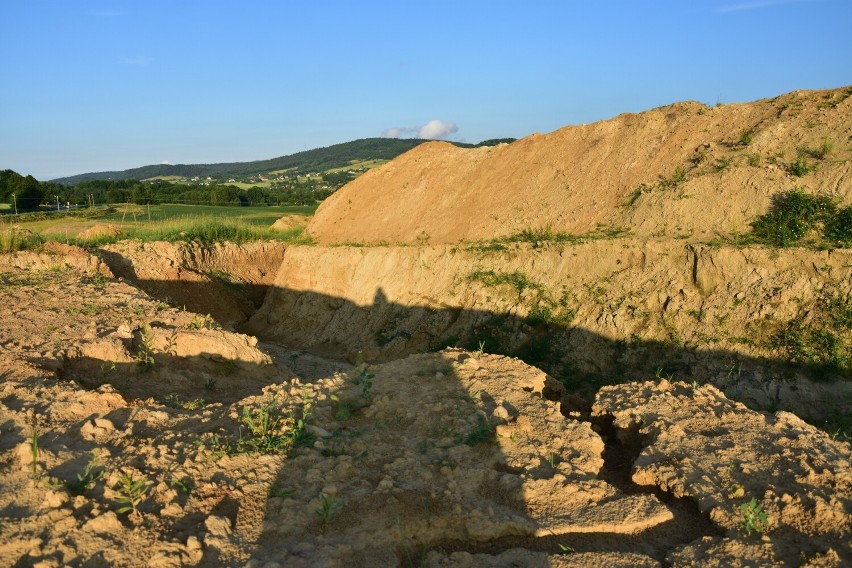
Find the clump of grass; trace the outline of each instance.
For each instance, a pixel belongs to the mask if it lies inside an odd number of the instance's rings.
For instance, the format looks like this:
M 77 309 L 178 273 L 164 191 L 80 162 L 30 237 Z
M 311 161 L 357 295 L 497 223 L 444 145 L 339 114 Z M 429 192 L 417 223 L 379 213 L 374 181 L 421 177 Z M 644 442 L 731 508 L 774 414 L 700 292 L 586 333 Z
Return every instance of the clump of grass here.
M 533 287 L 540 288 L 539 284 L 531 280 L 526 274 L 519 272 L 506 273 L 504 272 L 496 272 L 493 270 L 477 270 L 468 275 L 468 280 L 474 282 L 479 282 L 487 287 L 497 287 L 503 285 L 510 285 L 520 294 L 529 288 Z
M 680 185 L 685 180 L 686 172 L 682 166 L 677 166 L 675 170 L 669 178 L 661 176 L 659 183 L 659 186 L 664 189 L 673 189 Z
M 0 230 L 0 253 L 5 254 L 20 251 L 38 249 L 46 240 L 39 235 L 26 230 L 22 230 L 14 227 L 10 229 Z
M 556 231 L 549 226 L 543 228 L 527 229 L 511 235 L 489 241 L 474 243 L 466 248 L 470 251 L 481 252 L 501 252 L 509 249 L 506 245 L 526 243 L 531 245 L 535 249 L 545 248 L 550 245 L 574 245 L 596 240 L 613 239 L 628 236 L 631 231 L 618 227 L 612 227 L 600 224 L 594 231 L 580 235 L 566 232 Z
M 813 166 L 808 161 L 804 154 L 799 154 L 794 162 L 787 166 L 787 170 L 792 176 L 801 177 L 813 170 Z
M 811 157 L 818 160 L 823 160 L 833 151 L 833 144 L 828 139 L 824 139 L 820 146 L 813 148 L 806 147 L 801 149 L 800 153 Z
M 769 338 L 769 347 L 781 350 L 793 362 L 812 366 L 818 378 L 835 374 L 848 376 L 852 368 L 852 342 L 849 338 L 852 331 L 852 301 L 838 290 L 826 290 L 816 302 L 793 319 L 780 326 Z
M 469 446 L 475 446 L 482 443 L 490 443 L 495 439 L 496 433 L 495 425 L 490 423 L 487 418 L 480 416 L 474 428 L 464 436 L 463 443 Z
M 743 146 L 748 146 L 752 142 L 754 133 L 751 129 L 747 129 L 742 132 L 740 137 L 738 141 L 738 145 Z
M 342 503 L 322 492 L 319 497 L 320 503 L 320 507 L 315 510 L 315 514 L 324 522 L 329 521 L 342 507 Z

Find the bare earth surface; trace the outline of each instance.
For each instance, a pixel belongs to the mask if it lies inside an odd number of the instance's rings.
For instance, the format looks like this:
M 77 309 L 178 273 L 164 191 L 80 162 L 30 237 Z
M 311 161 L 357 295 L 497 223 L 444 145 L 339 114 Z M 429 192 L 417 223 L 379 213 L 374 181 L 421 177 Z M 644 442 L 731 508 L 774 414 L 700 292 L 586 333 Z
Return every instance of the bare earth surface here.
M 343 187 L 320 207 L 307 229 L 319 245 L 120 242 L 93 252 L 52 241 L 36 251 L 0 255 L 0 566 L 509 567 L 849 566 L 852 562 L 852 451 L 848 439 L 852 389 L 852 249 L 742 247 L 729 240 L 769 207 L 771 195 L 798 185 L 850 204 L 851 90 L 846 88 L 713 108 L 689 102 L 524 139 L 512 144 L 466 151 L 441 143 L 425 144 Z M 545 228 L 586 235 L 563 242 L 472 242 Z M 831 149 L 801 178 L 789 173 L 796 156 L 828 142 Z
M 330 364 L 272 347 L 265 352 L 250 337 L 206 327 L 199 316 L 170 308 L 125 283 L 69 269 L 3 273 L 0 327 L 3 376 L 0 408 L 2 475 L 0 564 L 45 566 L 76 565 L 172 566 L 201 564 L 307 566 L 510 566 L 637 566 L 753 563 L 839 566 L 850 560 L 850 448 L 791 415 L 753 412 L 712 388 L 663 381 L 602 388 L 591 411 L 567 412 L 562 385 L 516 359 L 455 350 L 419 355 L 369 368 L 371 386 L 366 397 L 359 368 Z M 287 456 L 232 453 L 240 437 L 251 438 L 239 415 L 275 401 L 283 418 L 276 433 L 286 433 L 290 418 L 307 417 L 306 442 Z M 739 507 L 755 496 L 767 514 L 767 532 L 747 534 Z M 129 474 L 146 485 L 135 512 L 121 512 L 121 477 Z M 287 362 L 313 371 L 310 381 L 295 377 Z

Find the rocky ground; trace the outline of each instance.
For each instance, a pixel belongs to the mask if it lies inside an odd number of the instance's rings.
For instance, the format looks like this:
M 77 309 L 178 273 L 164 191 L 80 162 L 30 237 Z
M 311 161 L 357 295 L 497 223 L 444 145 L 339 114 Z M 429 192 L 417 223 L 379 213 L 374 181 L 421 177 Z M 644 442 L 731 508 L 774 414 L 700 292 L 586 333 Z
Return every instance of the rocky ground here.
M 577 403 L 547 374 L 513 358 L 451 349 L 372 366 L 337 363 L 219 328 L 210 317 L 173 308 L 114 276 L 106 266 L 77 249 L 49 259 L 5 260 L 0 286 L 0 564 L 12 566 L 168 566 L 191 565 L 314 566 L 620 566 L 766 565 L 841 566 L 852 562 L 851 446 L 785 412 L 757 412 L 729 399 L 715 387 L 661 380 L 602 387 L 591 406 Z

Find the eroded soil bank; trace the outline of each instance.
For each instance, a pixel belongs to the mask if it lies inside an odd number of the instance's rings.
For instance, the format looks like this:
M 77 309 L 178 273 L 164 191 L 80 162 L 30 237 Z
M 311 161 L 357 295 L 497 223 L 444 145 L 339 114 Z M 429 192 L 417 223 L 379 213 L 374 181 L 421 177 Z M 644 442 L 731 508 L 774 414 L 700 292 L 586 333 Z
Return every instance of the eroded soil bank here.
M 852 356 L 852 328 L 847 320 L 852 302 L 852 251 L 815 251 L 803 249 L 721 248 L 679 242 L 614 239 L 571 245 L 520 246 L 498 251 L 483 251 L 482 246 L 432 247 L 290 247 L 263 305 L 243 329 L 259 337 L 328 356 L 353 360 L 359 351 L 370 361 L 383 361 L 452 344 L 516 356 L 543 369 L 589 400 L 601 385 L 659 376 L 713 384 L 734 398 L 762 410 L 786 409 L 813 420 L 837 419 L 847 414 L 852 396 L 849 361 Z
M 518 323 L 506 333 L 520 342 L 562 329 L 565 339 L 584 332 L 575 322 L 621 322 L 620 281 L 606 266 L 644 274 L 666 308 L 647 322 L 699 320 L 683 312 L 701 303 L 741 281 L 725 272 L 740 253 L 756 266 L 749 292 L 732 308 L 761 309 L 753 297 L 769 279 L 805 296 L 838 284 L 823 274 L 845 274 L 849 258 L 814 252 L 833 269 L 814 270 L 799 256 L 778 257 L 761 264 L 761 251 L 718 251 L 648 246 L 639 253 L 619 243 L 590 243 L 601 262 L 601 273 L 581 273 L 571 250 L 519 251 L 488 266 L 489 256 L 444 249 L 290 249 L 256 319 L 264 317 L 271 337 L 306 337 L 289 348 L 223 329 L 204 314 L 175 308 L 114 275 L 103 262 L 79 249 L 63 248 L 52 255 L 4 257 L 0 291 L 0 564 L 21 566 L 106 565 L 146 566 L 211 565 L 292 566 L 726 566 L 738 564 L 840 566 L 850 563 L 851 447 L 789 414 L 751 411 L 710 385 L 663 380 L 602 387 L 584 403 L 555 378 L 512 357 L 455 349 L 413 355 L 379 365 L 356 367 L 324 360 L 293 347 L 347 354 L 366 340 L 376 359 L 419 349 L 454 329 L 477 331 L 476 323 L 506 312 Z M 608 275 L 608 287 L 596 308 L 580 303 L 571 321 L 536 329 L 530 310 L 550 306 L 551 320 L 571 305 L 541 303 L 573 277 L 575 290 Z M 523 290 L 510 283 L 469 277 L 491 273 L 527 275 Z M 667 288 L 695 284 L 678 307 Z M 176 254 L 178 275 L 204 267 Z M 133 263 L 136 278 L 153 256 Z M 422 326 L 426 335 L 402 333 Z

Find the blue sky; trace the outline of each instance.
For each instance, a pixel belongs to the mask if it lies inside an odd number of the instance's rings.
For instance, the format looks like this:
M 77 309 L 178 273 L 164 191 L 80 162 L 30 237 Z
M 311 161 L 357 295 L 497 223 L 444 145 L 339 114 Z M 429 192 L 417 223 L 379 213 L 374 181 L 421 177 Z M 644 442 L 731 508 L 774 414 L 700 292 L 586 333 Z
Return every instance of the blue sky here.
M 498 137 L 519 137 L 685 100 L 732 103 L 770 97 L 793 90 L 830 88 L 852 84 L 852 3 L 848 0 L 511 1 L 493 0 L 416 1 L 192 0 L 84 1 L 0 0 L 0 166 L 45 179 L 92 171 L 117 170 L 155 163 L 202 163 L 264 159 L 364 137 L 421 134 L 471 142 Z

